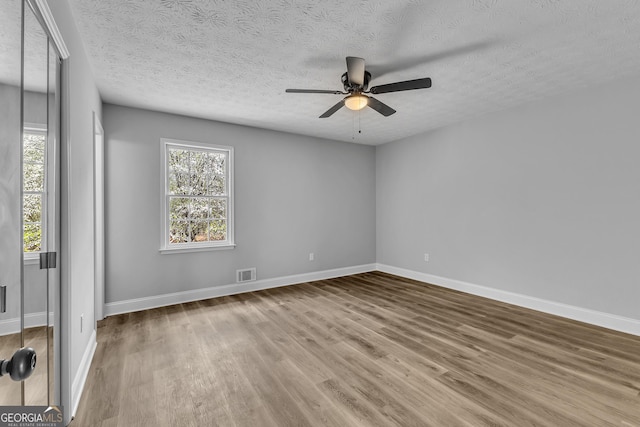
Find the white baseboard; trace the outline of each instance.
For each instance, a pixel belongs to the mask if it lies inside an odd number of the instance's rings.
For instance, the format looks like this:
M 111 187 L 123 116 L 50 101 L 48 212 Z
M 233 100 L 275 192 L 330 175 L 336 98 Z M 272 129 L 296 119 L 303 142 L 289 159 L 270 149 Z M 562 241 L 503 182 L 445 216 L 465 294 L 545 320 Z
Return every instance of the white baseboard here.
M 595 325 L 622 332 L 640 336 L 640 320 L 620 316 L 533 297 L 447 278 L 377 263 L 376 269 L 383 272 L 428 283 L 439 286 L 523 307 Z
M 108 303 L 105 304 L 105 315 L 107 316 L 150 309 L 165 306 L 217 297 L 261 290 L 318 280 L 322 280 L 376 270 L 376 263 L 363 265 L 306 273 L 243 283 L 226 285 L 173 293 Z
M 88 343 L 80 363 L 80 365 L 75 375 L 71 388 L 71 398 L 72 410 L 69 419 L 71 419 L 75 416 L 82 394 L 93 358 L 97 345 L 97 338 L 95 329 L 94 329 Z
M 372 271 L 376 270 L 444 287 L 551 314 L 635 335 L 640 336 L 640 320 L 620 316 L 515 293 L 457 280 L 382 264 L 367 264 L 357 266 L 293 275 L 238 284 L 233 284 L 122 301 L 114 302 L 105 304 L 105 316 L 113 315 L 144 310 L 181 303 L 272 288 Z
M 0 321 L 0 336 L 18 333 L 20 332 L 20 317 L 6 319 Z M 37 312 L 35 313 L 25 314 L 24 318 L 25 324 L 25 328 L 44 326 L 47 324 L 46 312 Z M 54 312 L 50 312 L 50 319 L 53 319 Z

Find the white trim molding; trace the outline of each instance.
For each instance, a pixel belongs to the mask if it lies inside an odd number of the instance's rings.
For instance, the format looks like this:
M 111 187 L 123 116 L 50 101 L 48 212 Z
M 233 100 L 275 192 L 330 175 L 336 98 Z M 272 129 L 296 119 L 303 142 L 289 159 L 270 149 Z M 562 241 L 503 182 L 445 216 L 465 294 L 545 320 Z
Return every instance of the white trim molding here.
M 72 410 L 70 416 L 74 418 L 79 404 L 93 358 L 97 345 L 97 337 L 95 329 L 94 329 L 88 343 L 73 381 L 71 389 L 71 394 Z
M 235 249 L 236 245 L 234 244 L 228 244 L 230 245 L 214 246 L 193 247 L 173 248 L 160 248 L 159 251 L 162 254 L 187 253 L 209 251 L 230 250 Z
M 53 15 L 46 1 L 47 0 L 35 0 L 35 4 L 37 7 L 44 21 L 48 31 L 53 41 L 59 52 L 62 59 L 67 59 L 70 55 L 69 51 L 64 41 L 57 25 L 54 20 Z
M 260 280 L 237 284 L 231 284 L 147 297 L 109 303 L 105 304 L 105 315 L 107 316 L 150 309 L 165 306 L 248 292 L 291 285 L 367 272 L 376 270 L 376 264 L 366 264 L 364 265 L 340 268 Z
M 234 225 L 234 147 L 194 141 L 187 141 L 165 138 L 160 138 L 160 152 L 161 163 L 160 167 L 161 175 L 160 181 L 161 185 L 162 202 L 160 211 L 162 215 L 161 222 L 162 227 L 160 253 L 165 254 L 191 252 L 204 250 L 231 249 L 235 248 Z M 226 225 L 225 240 L 219 241 L 215 240 L 181 243 L 171 243 L 170 238 L 170 203 L 172 198 L 193 198 L 220 199 L 224 200 L 224 217 L 208 218 L 210 226 L 213 221 L 224 220 Z M 224 194 L 213 194 L 193 195 L 186 193 L 172 193 L 170 187 L 170 177 L 169 152 L 172 149 L 191 152 L 198 152 L 225 156 L 224 173 L 216 173 L 212 171 L 206 174 L 208 178 L 222 176 L 224 180 Z M 189 225 L 194 219 L 184 219 Z
M 620 316 L 538 298 L 452 279 L 378 263 L 375 268 L 379 271 L 467 293 L 539 311 L 622 332 L 640 336 L 640 320 Z
M 491 299 L 547 313 L 622 332 L 640 336 L 640 320 L 611 314 L 511 292 L 434 275 L 382 264 L 367 264 L 363 265 L 313 272 L 236 284 L 232 284 L 114 302 L 105 304 L 105 316 L 121 314 L 188 302 L 273 288 L 373 271 L 379 271 Z
M 0 321 L 0 336 L 2 336 L 21 332 L 20 317 L 15 318 L 5 319 Z M 25 328 L 39 327 L 47 325 L 47 319 L 46 312 L 38 312 L 34 313 L 25 314 L 24 318 Z M 50 315 L 49 319 L 53 319 L 54 313 L 50 311 Z

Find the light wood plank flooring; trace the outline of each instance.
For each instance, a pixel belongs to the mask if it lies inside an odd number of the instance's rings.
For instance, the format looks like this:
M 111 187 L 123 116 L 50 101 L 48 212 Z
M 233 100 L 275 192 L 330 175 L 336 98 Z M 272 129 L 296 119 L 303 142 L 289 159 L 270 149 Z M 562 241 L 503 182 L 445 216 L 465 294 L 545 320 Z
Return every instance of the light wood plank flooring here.
M 382 273 L 375 272 L 110 317 L 99 324 L 98 346 L 77 415 L 71 426 L 369 426 L 640 426 L 640 338 Z
M 53 327 L 42 326 L 25 329 L 24 345 L 32 348 L 37 352 L 36 368 L 32 375 L 24 382 L 25 388 L 25 405 L 49 405 L 49 397 L 53 400 L 54 393 L 53 372 Z M 21 383 L 11 380 L 8 375 L 0 379 L 0 405 L 21 405 Z M 0 357 L 10 359 L 21 346 L 21 334 L 17 333 L 8 335 L 0 336 Z M 47 353 L 47 329 L 49 333 L 49 353 Z M 49 370 L 47 370 L 47 359 L 49 363 Z M 47 395 L 47 386 L 51 387 Z

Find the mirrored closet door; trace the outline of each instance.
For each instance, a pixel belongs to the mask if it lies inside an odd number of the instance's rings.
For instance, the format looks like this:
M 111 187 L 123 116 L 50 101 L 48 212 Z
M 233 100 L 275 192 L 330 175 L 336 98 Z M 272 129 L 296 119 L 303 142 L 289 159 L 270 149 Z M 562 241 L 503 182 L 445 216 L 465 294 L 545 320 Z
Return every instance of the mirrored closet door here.
M 0 358 L 5 361 L 0 366 L 0 405 L 59 405 L 59 333 L 57 329 L 59 316 L 59 277 L 56 259 L 59 226 L 58 201 L 58 154 L 60 111 L 59 81 L 60 57 L 48 33 L 36 0 L 4 0 L 0 11 L 0 36 L 4 42 L 0 53 Z

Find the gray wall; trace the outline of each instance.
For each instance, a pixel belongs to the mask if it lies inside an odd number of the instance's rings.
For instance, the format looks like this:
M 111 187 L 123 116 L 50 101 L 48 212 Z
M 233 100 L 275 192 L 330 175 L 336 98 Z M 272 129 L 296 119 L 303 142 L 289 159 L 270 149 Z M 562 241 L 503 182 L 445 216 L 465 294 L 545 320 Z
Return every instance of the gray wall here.
M 21 244 L 20 209 L 21 202 L 20 151 L 20 113 L 20 90 L 14 86 L 0 84 L 0 236 L 0 285 L 7 286 L 7 311 L 0 314 L 0 321 L 16 318 L 20 315 Z
M 378 147 L 376 160 L 377 222 L 377 262 L 385 264 L 640 320 L 640 168 L 637 163 L 640 158 L 640 78 L 629 79 L 519 107 Z M 430 253 L 430 262 L 424 262 L 423 253 Z
M 106 303 L 235 283 L 235 270 L 256 266 L 258 280 L 371 263 L 375 262 L 375 148 L 325 140 L 105 104 L 103 122 L 105 131 L 106 161 Z M 235 232 L 237 248 L 230 250 L 175 254 L 160 254 L 161 189 L 160 138 L 170 138 L 233 146 L 235 158 Z M 311 263 L 307 257 L 314 251 L 316 260 Z
M 92 344 L 91 337 L 94 330 L 94 257 L 93 220 L 94 216 L 93 199 L 93 111 L 100 117 L 102 104 L 88 60 L 67 0 L 49 0 L 48 4 L 70 53 L 70 57 L 63 65 L 63 84 L 66 88 L 63 94 L 63 112 L 66 108 L 67 115 L 63 117 L 61 151 L 62 162 L 61 193 L 61 252 L 60 257 L 62 308 L 62 354 L 62 404 L 66 407 L 64 416 L 69 417 L 72 411 L 71 405 L 78 396 L 79 389 L 71 390 L 72 381 L 77 380 L 83 355 Z M 84 330 L 80 330 L 80 315 L 84 315 Z
M 20 165 L 20 87 L 0 83 L 0 97 L 2 101 L 0 109 L 0 157 L 5 164 L 0 165 L 0 187 L 2 206 L 0 210 L 0 228 L 2 232 L 2 245 L 14 244 L 13 251 L 1 250 L 0 269 L 3 274 L 12 273 L 13 279 L 0 278 L 0 284 L 7 286 L 7 311 L 0 314 L 0 320 L 18 319 L 20 315 L 20 293 L 19 270 L 15 267 L 10 267 L 10 262 L 20 265 L 19 258 L 21 250 L 20 243 L 21 222 L 19 217 L 20 207 L 20 173 L 15 169 Z M 24 265 L 24 308 L 25 314 L 41 313 L 46 311 L 46 273 L 39 269 L 39 264 L 28 263 Z M 47 126 L 46 96 L 41 93 L 24 91 L 24 123 Z M 12 213 L 17 215 L 10 217 Z

